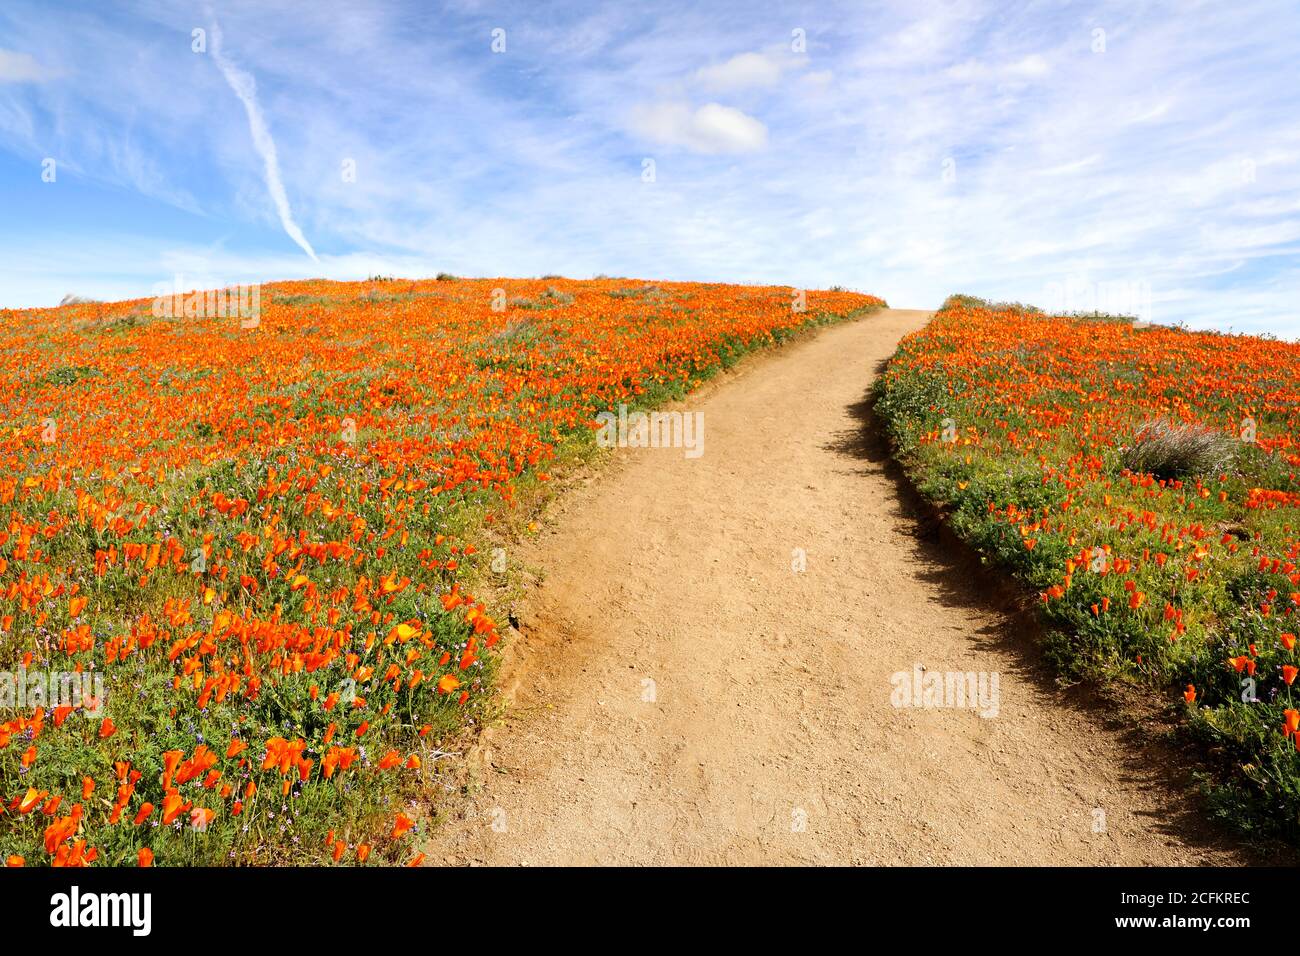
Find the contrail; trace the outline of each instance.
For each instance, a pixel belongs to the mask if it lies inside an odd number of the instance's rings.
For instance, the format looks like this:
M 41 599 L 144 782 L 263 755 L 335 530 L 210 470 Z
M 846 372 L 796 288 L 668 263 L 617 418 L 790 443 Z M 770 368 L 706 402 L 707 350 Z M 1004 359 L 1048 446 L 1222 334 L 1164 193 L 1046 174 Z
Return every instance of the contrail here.
M 254 77 L 225 58 L 221 48 L 221 32 L 215 18 L 211 18 L 211 53 L 227 82 L 242 102 L 246 111 L 255 148 L 264 161 L 266 186 L 276 206 L 284 230 L 315 262 L 319 259 L 294 219 L 280 175 L 276 146 L 267 126 L 256 97 L 256 87 Z

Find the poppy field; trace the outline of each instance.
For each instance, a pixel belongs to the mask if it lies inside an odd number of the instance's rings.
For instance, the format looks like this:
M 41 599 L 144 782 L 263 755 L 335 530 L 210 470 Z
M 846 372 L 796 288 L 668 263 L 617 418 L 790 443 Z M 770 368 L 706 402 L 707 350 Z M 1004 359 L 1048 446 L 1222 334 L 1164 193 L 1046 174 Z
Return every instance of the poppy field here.
M 202 299 L 159 310 L 149 299 L 0 313 L 0 801 L 0 856 L 10 865 L 418 864 L 430 793 L 447 747 L 491 711 L 492 662 L 507 628 L 491 599 L 490 551 L 520 528 L 520 486 L 540 486 L 567 449 L 593 448 L 594 416 L 621 403 L 644 408 L 679 396 L 749 350 L 774 345 L 809 327 L 880 307 L 879 298 L 838 291 L 793 295 L 789 288 L 594 280 L 440 279 L 289 282 L 262 287 L 257 316 L 213 315 Z
M 952 296 L 927 328 L 904 339 L 877 391 L 877 407 L 909 474 L 924 495 L 940 505 L 953 529 L 988 561 L 1011 572 L 1037 595 L 1045 622 L 1046 655 L 1065 678 L 1114 681 L 1145 690 L 1184 714 L 1183 726 L 1198 741 L 1214 773 L 1204 774 L 1211 811 L 1257 833 L 1295 837 L 1300 830 L 1300 657 L 1300 376 L 1300 345 L 1264 338 L 1138 325 L 1119 317 L 1053 317 L 1030 308 Z

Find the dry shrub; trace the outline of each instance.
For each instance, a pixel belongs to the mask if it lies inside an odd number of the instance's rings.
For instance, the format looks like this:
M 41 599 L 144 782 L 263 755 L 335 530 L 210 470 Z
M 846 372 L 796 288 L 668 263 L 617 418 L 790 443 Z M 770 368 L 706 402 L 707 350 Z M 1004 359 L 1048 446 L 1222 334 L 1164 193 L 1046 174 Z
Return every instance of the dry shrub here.
M 1123 465 L 1135 473 L 1149 473 L 1158 478 L 1173 479 L 1218 473 L 1227 465 L 1233 456 L 1234 444 L 1229 436 L 1198 424 L 1175 424 L 1163 418 L 1146 422 L 1137 430 L 1133 445 L 1124 450 Z

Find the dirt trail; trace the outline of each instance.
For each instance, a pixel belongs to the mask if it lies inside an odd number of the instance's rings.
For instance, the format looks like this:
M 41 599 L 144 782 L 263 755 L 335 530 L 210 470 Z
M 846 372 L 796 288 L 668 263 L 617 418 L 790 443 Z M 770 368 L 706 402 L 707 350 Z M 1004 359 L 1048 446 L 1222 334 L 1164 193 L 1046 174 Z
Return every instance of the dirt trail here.
M 903 335 L 924 325 L 931 313 L 891 310 L 831 328 L 764 357 L 749 360 L 681 407 L 704 412 L 704 454 L 691 461 L 678 449 L 621 450 L 595 482 L 568 493 L 529 563 L 546 570 L 520 617 L 524 634 L 508 652 L 504 688 L 514 701 L 508 720 L 485 734 L 471 796 L 448 798 L 449 817 L 427 846 L 430 862 L 502 864 L 1171 864 L 1244 862 L 1227 839 L 1203 824 L 1185 796 L 1191 783 L 1134 746 L 1139 735 L 1051 687 L 1025 634 L 978 592 L 970 574 L 939 545 L 924 539 L 871 420 L 866 391 Z M 932 671 L 998 672 L 998 715 L 984 719 L 973 710 L 892 707 L 891 675 L 918 664 Z M 795 548 L 806 551 L 806 571 L 791 570 Z

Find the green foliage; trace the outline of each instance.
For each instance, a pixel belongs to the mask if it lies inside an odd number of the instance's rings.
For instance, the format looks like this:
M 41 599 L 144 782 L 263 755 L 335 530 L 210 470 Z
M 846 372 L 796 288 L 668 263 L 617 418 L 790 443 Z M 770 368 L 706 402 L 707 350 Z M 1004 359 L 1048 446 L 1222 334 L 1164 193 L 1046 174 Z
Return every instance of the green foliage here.
M 1019 304 L 991 304 L 971 296 L 951 296 L 928 329 L 904 340 L 875 387 L 877 411 L 908 475 L 923 495 L 941 505 L 953 530 L 990 564 L 1005 570 L 1040 599 L 1045 657 L 1065 680 L 1089 679 L 1147 686 L 1187 714 L 1186 729 L 1209 761 L 1206 789 L 1213 814 L 1253 833 L 1300 838 L 1300 753 L 1283 725 L 1300 703 L 1292 688 L 1300 656 L 1286 644 L 1300 628 L 1300 548 L 1295 540 L 1300 493 L 1292 436 L 1298 428 L 1296 381 L 1280 373 L 1290 360 L 1265 340 L 1129 327 L 1119 316 L 1051 317 Z M 1236 425 L 1246 411 L 1256 415 L 1274 450 L 1236 436 Z

